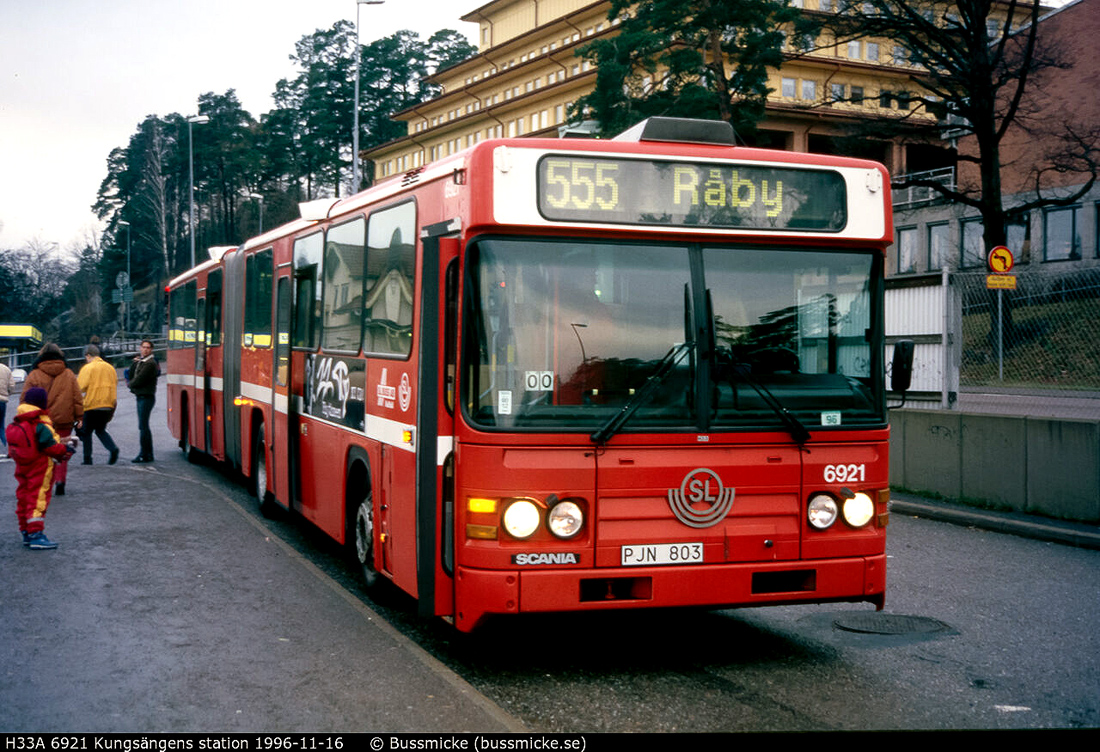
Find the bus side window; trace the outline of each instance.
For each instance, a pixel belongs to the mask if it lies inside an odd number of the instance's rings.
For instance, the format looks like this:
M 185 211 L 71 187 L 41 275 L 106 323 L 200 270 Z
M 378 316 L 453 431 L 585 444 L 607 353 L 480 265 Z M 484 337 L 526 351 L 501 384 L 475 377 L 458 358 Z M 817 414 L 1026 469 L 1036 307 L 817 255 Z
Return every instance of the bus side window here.
M 365 224 L 362 218 L 331 228 L 326 234 L 324 266 L 324 299 L 322 345 L 326 350 L 358 351 L 360 339 L 364 259 L 365 251 Z
M 172 292 L 170 300 L 171 322 L 169 339 L 171 348 L 193 347 L 195 343 L 196 329 L 196 312 L 197 282 L 193 280 Z
M 363 350 L 368 352 L 406 356 L 411 352 L 414 303 L 414 286 L 416 227 L 415 204 L 409 202 L 374 213 L 368 223 L 367 271 L 365 281 Z
M 274 274 L 272 249 L 266 249 L 246 258 L 246 302 L 244 346 L 249 347 L 271 347 L 272 324 L 271 322 L 273 282 Z
M 323 246 L 323 233 L 316 233 L 296 240 L 294 247 L 294 273 L 295 277 L 294 304 L 294 323 L 293 346 L 311 349 L 317 347 L 317 334 L 319 330 L 322 295 L 320 271 Z
M 207 291 L 206 340 L 208 346 L 221 346 L 222 284 L 222 269 L 211 270 L 208 280 Z

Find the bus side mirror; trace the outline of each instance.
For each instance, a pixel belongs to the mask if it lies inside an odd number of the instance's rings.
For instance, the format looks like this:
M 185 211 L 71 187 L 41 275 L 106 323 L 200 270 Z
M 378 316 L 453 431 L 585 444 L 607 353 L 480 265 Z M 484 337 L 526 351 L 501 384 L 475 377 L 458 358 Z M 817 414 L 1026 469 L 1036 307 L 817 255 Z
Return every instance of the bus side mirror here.
M 891 390 L 895 392 L 904 393 L 910 388 L 912 376 L 914 352 L 914 342 L 910 340 L 899 340 L 894 346 L 891 368 Z

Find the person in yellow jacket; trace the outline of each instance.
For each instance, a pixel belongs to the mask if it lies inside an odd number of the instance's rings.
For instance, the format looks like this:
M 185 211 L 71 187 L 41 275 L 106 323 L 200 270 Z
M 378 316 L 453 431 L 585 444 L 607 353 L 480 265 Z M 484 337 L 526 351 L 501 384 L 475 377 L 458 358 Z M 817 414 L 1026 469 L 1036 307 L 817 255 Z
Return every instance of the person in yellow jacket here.
M 81 437 L 84 453 L 83 465 L 92 465 L 92 444 L 91 439 L 93 432 L 109 452 L 108 464 L 115 464 L 119 454 L 119 449 L 106 429 L 114 414 L 117 402 L 117 385 L 118 377 L 115 368 L 100 358 L 100 349 L 95 345 L 88 345 L 85 350 L 85 363 L 78 375 L 78 384 L 84 396 L 84 410 Z

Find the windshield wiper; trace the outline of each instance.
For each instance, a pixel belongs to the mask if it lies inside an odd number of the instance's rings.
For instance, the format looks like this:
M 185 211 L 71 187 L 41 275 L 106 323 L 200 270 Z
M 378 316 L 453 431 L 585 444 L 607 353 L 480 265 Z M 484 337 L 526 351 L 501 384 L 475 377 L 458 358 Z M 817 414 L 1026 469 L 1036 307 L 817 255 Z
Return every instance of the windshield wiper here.
M 752 376 L 750 364 L 743 362 L 733 363 L 732 354 L 726 366 L 729 371 L 730 376 L 729 380 L 735 391 L 734 376 L 740 377 L 743 381 L 753 388 L 767 406 L 777 415 L 796 443 L 801 447 L 811 438 L 811 434 L 802 422 L 787 410 L 769 389 Z
M 629 420 L 633 413 L 653 395 L 674 371 L 679 362 L 694 346 L 692 342 L 684 342 L 673 346 L 665 355 L 640 389 L 628 400 L 626 404 L 601 427 L 590 436 L 591 440 L 598 445 L 605 443 Z

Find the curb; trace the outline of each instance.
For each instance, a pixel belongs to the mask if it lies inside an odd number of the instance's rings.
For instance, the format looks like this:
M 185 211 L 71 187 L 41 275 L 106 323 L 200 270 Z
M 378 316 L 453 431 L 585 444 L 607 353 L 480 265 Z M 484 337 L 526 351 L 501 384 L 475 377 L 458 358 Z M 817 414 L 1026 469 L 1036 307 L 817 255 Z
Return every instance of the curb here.
M 932 500 L 906 494 L 892 493 L 889 506 L 891 513 L 904 514 L 983 529 L 1096 550 L 1100 550 L 1100 526 L 1050 519 L 1027 514 L 986 510 L 948 502 Z

